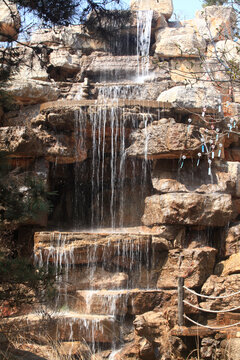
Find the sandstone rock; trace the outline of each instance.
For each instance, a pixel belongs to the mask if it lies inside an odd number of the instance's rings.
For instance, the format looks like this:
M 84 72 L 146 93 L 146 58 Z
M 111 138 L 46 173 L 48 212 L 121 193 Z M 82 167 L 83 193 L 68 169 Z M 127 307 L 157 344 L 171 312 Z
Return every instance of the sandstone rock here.
M 74 50 L 81 50 L 84 52 L 90 52 L 98 50 L 104 50 L 106 44 L 97 39 L 95 39 L 86 32 L 83 25 L 74 25 L 67 27 L 60 27 L 52 29 L 40 29 L 33 33 L 31 40 L 31 44 L 43 44 L 55 47 L 60 45 L 64 47 L 72 48 Z
M 0 33 L 1 33 L 0 37 L 0 41 L 10 41 L 10 42 L 17 39 L 21 23 L 20 15 L 17 9 L 17 7 L 13 2 L 8 0 L 6 1 L 1 0 L 0 3 Z
M 170 60 L 170 69 L 171 79 L 176 82 L 184 82 L 189 84 L 189 82 L 194 83 L 195 83 L 201 79 L 203 75 L 202 73 L 204 72 L 204 67 L 200 60 L 196 59 L 195 59 L 176 58 L 178 59 L 174 59 Z
M 134 263 L 135 257 L 138 258 L 140 252 L 148 251 L 151 241 L 151 236 L 143 234 L 105 233 L 75 233 L 43 232 L 41 233 L 35 233 L 35 255 L 40 257 L 45 260 L 55 263 L 58 261 L 60 253 L 65 253 L 64 257 L 61 257 L 62 265 L 67 264 L 93 264 L 99 262 L 104 262 L 110 264 L 113 257 L 123 251 L 126 257 L 131 259 Z
M 177 286 L 179 275 L 185 277 L 185 286 L 192 288 L 201 286 L 212 273 L 215 263 L 216 250 L 214 248 L 206 247 L 201 248 L 189 249 L 184 249 L 181 253 L 177 250 L 170 250 L 166 264 L 163 267 L 157 285 L 160 288 L 172 288 Z
M 30 154 L 41 155 L 43 152 L 43 148 L 41 142 L 35 138 L 34 133 L 26 127 L 20 126 L 22 127 L 13 126 L 15 127 L 0 127 L 0 151 L 12 154 L 17 153 L 22 156 L 28 154 L 28 157 Z
M 165 91 L 158 96 L 158 101 L 170 102 L 175 107 L 195 109 L 203 108 L 205 107 L 211 109 L 217 109 L 221 102 L 221 98 L 220 94 L 212 85 L 207 86 L 198 82 L 197 84 L 193 85 L 181 86 L 177 86 Z
M 29 80 L 20 78 L 22 79 L 15 80 L 8 82 L 7 87 L 7 91 L 9 95 L 14 97 L 15 101 L 19 104 L 24 104 L 22 105 L 31 104 L 36 104 L 48 101 L 52 101 L 57 100 L 60 94 L 60 90 L 59 90 L 54 82 L 48 82 L 37 80 L 32 80 L 34 79 Z
M 131 0 L 130 6 L 133 11 L 144 10 L 153 10 L 160 13 L 164 15 L 166 19 L 168 19 L 172 16 L 173 10 L 173 4 L 172 0 L 161 0 L 160 2 L 156 0 Z
M 240 287 L 240 274 L 231 274 L 233 275 L 223 276 L 211 275 L 204 284 L 202 288 L 202 294 L 210 296 L 219 297 L 233 294 L 239 291 Z M 212 310 L 218 310 L 229 309 L 234 308 L 239 306 L 240 294 L 237 295 L 218 299 L 207 299 L 203 302 L 200 303 L 201 307 Z
M 151 159 L 158 159 L 165 158 L 169 159 L 179 158 L 179 156 L 185 154 L 189 156 L 194 154 L 201 145 L 197 135 L 198 129 L 193 126 L 188 127 L 187 125 L 180 123 L 175 123 L 174 119 L 169 119 L 163 124 L 163 118 L 156 123 L 148 125 L 146 129 L 138 130 L 132 133 L 131 137 L 132 139 L 132 144 L 126 151 L 127 155 L 133 157 L 137 157 Z
M 119 273 L 117 272 L 111 273 L 105 270 L 100 267 L 96 267 L 96 269 L 94 273 L 88 270 L 84 271 L 83 268 L 80 273 L 76 272 L 75 279 L 70 278 L 69 281 L 74 283 L 76 288 L 85 290 L 90 289 L 98 290 L 103 289 L 107 290 L 122 289 L 127 287 L 128 280 L 129 276 L 125 273 Z
M 134 325 L 136 334 L 141 337 L 144 337 L 150 340 L 150 341 L 154 340 L 155 341 L 161 337 L 163 330 L 163 328 L 167 329 L 168 325 L 167 321 L 163 316 L 162 312 L 158 311 L 151 311 L 145 313 L 141 315 L 136 316 L 136 318 L 133 323 Z
M 149 100 L 157 100 L 160 93 L 168 89 L 173 85 L 172 81 L 168 80 L 161 80 L 161 75 L 154 71 L 153 80 L 151 74 L 148 79 L 154 81 L 156 80 L 160 82 L 153 82 L 147 82 L 141 83 L 141 79 L 142 78 L 135 78 L 135 80 L 140 82 L 136 83 L 127 84 L 123 83 L 123 84 L 114 83 L 106 85 L 107 84 L 103 84 L 95 87 L 99 103 L 100 102 L 104 102 L 108 97 L 111 102 L 113 98 L 117 99 L 134 99 L 138 100 L 139 98 Z M 126 118 L 129 118 L 129 114 L 126 110 Z
M 203 9 L 196 12 L 196 17 L 192 20 L 183 21 L 182 23 L 186 26 L 190 26 L 204 39 L 209 42 L 233 38 L 234 34 L 234 30 L 236 21 L 236 14 L 232 7 L 218 6 L 208 6 Z
M 196 19 L 204 20 L 207 24 L 208 29 L 208 35 L 210 41 L 214 40 L 215 41 L 219 39 L 228 39 L 233 37 L 235 28 L 236 20 L 236 13 L 232 7 L 218 6 L 208 6 L 196 12 Z M 200 28 L 199 31 L 200 35 L 203 36 L 206 34 L 206 30 L 202 29 L 202 33 Z M 209 35 L 210 31 L 210 37 Z
M 236 254 L 231 255 L 228 259 L 217 264 L 216 267 L 215 272 L 217 275 L 226 276 L 233 274 L 240 273 L 240 253 L 236 253 Z
M 154 30 L 163 28 L 168 27 L 168 23 L 165 16 L 161 13 L 156 11 L 153 11 L 152 28 L 153 26 Z
M 115 339 L 119 337 L 119 329 L 116 322 L 112 316 L 82 315 L 71 311 L 62 313 L 60 312 L 46 319 L 42 319 L 41 315 L 35 314 L 29 314 L 25 316 L 10 318 L 4 323 L 4 326 L 12 326 L 13 322 L 19 329 L 24 329 L 27 339 L 37 338 L 39 342 L 46 341 L 47 337 L 55 341 L 69 341 L 70 337 L 74 341 L 80 341 L 83 339 L 89 343 L 99 342 L 100 343 L 112 343 Z
M 76 311 L 80 313 L 91 314 L 99 314 L 103 315 L 105 314 L 117 316 L 115 315 L 121 315 L 123 316 L 127 314 L 128 310 L 127 306 L 128 304 L 128 295 L 129 295 L 127 290 L 101 290 L 97 291 L 96 290 L 92 291 L 77 291 L 77 300 L 75 306 Z
M 169 193 L 171 194 L 156 195 L 146 198 L 145 203 L 145 212 L 142 218 L 144 225 L 151 226 L 158 224 L 180 224 L 193 225 L 216 226 L 225 226 L 234 216 L 232 200 L 230 195 L 222 194 L 208 194 L 210 195 L 190 193 L 186 194 L 176 193 Z
M 153 230 L 157 232 L 157 236 L 152 235 L 152 248 L 155 252 L 158 251 L 166 251 L 172 248 L 180 246 L 184 243 L 185 239 L 185 228 L 180 226 L 168 226 L 164 225 L 156 228 Z
M 73 53 L 70 49 L 66 48 L 60 48 L 62 47 L 55 49 L 51 52 L 49 60 L 50 64 L 54 67 L 60 68 L 74 73 L 80 70 L 81 62 L 81 52 L 77 51 Z
M 181 27 L 179 28 L 165 28 L 161 29 L 156 32 L 156 47 L 155 52 L 159 57 L 168 58 L 184 57 L 191 58 L 199 58 L 199 54 L 204 53 L 206 48 L 206 43 L 204 39 L 198 36 L 192 28 L 188 27 Z
M 30 79 L 44 81 L 49 81 L 49 75 L 47 71 L 48 63 L 48 57 L 45 49 L 40 46 L 37 54 L 34 50 L 21 46 L 17 48 L 16 47 L 15 51 L 20 60 L 19 65 L 17 69 L 13 69 L 11 76 L 11 82 L 13 83 L 18 82 L 22 83 L 24 81 L 32 80 Z
M 78 75 L 78 79 L 82 80 L 86 77 L 102 80 L 100 79 L 111 79 L 114 83 L 118 80 L 126 81 L 126 79 L 136 81 L 136 70 L 138 66 L 138 60 L 137 56 L 112 56 L 107 53 L 97 52 L 93 52 L 90 56 L 83 55 L 80 61 L 81 70 Z M 149 62 L 149 73 L 154 74 L 154 78 L 161 80 L 170 79 L 169 75 L 168 66 L 166 62 L 160 66 L 154 62 L 152 57 L 150 57 Z
M 190 192 L 205 193 L 209 194 L 214 193 L 227 193 L 239 197 L 240 194 L 239 189 L 239 180 L 240 168 L 238 162 L 215 162 L 212 167 L 212 179 L 208 174 L 208 165 L 207 161 L 201 160 L 199 166 L 191 160 L 185 159 L 183 168 L 179 171 L 179 164 L 177 160 L 159 160 L 154 162 L 152 173 L 152 182 L 154 189 L 161 193 Z
M 239 253 L 240 247 L 240 224 L 238 223 L 233 225 L 227 230 L 225 242 L 225 256 L 229 256 L 234 254 Z
M 39 116 L 40 110 L 40 106 L 41 105 L 37 104 L 36 105 L 32 105 L 26 106 L 21 108 L 16 111 L 10 111 L 7 113 L 5 113 L 3 120 L 1 124 L 2 127 L 24 126 L 28 125 L 30 128 L 32 119 L 38 116 Z
M 160 302 L 163 303 L 163 299 L 165 295 L 163 291 L 151 290 L 130 289 L 128 290 L 121 290 L 77 291 L 77 300 L 75 306 L 76 311 L 87 314 L 98 314 L 105 315 L 103 314 L 114 315 L 125 315 L 128 313 L 134 315 L 143 313 L 147 311 L 153 310 Z
M 240 63 L 240 53 L 239 55 L 240 47 L 240 43 L 230 40 L 222 40 L 217 42 L 213 45 L 209 45 L 207 51 L 207 56 L 210 58 L 216 59 L 219 63 L 219 58 L 226 64 L 231 63 L 229 62 L 234 62 L 238 64 Z
M 23 126 L 4 127 L 0 128 L 0 150 L 12 157 L 32 157 L 32 158 L 41 156 L 50 161 L 55 161 L 56 157 L 60 157 L 58 159 L 59 163 L 71 163 L 77 161 L 81 161 L 85 160 L 87 156 L 86 149 L 82 148 L 77 155 L 75 150 L 76 140 L 73 134 L 61 134 L 61 135 L 42 129 L 40 124 L 40 128 L 30 129 L 29 127 Z

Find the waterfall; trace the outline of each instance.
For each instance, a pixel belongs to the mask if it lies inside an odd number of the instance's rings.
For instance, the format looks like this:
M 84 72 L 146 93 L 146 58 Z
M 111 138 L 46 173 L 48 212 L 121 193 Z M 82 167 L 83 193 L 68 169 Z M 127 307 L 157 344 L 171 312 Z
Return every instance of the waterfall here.
M 138 84 L 137 86 L 136 84 L 130 85 L 125 84 L 109 85 L 106 84 L 105 86 L 100 86 L 98 90 L 98 99 L 99 101 L 103 101 L 105 99 L 137 99 L 141 98 L 141 89 Z
M 156 117 L 145 104 L 127 105 L 120 100 L 142 99 L 142 89 L 138 84 L 106 84 L 98 87 L 96 102 L 88 106 L 83 106 L 74 111 L 74 128 L 75 158 L 73 183 L 75 187 L 72 200 L 75 232 L 54 234 L 47 247 L 45 242 L 36 249 L 36 261 L 41 265 L 45 262 L 54 264 L 56 271 L 56 280 L 58 287 L 58 295 L 56 299 L 56 309 L 65 310 L 56 315 L 60 320 L 59 326 L 63 328 L 65 340 L 72 342 L 82 337 L 89 344 L 93 353 L 100 351 L 107 345 L 111 344 L 112 353 L 109 358 L 114 360 L 123 341 L 125 319 L 137 313 L 137 299 L 139 295 L 148 297 L 148 292 L 158 292 L 153 289 L 155 282 L 151 245 L 152 239 L 150 235 L 140 235 L 137 230 L 123 232 L 123 227 L 131 223 L 132 209 L 141 219 L 142 200 L 146 197 L 149 172 L 148 147 L 149 137 L 149 125 Z M 137 46 L 138 64 L 136 72 L 139 81 L 143 81 L 149 74 L 149 53 L 151 38 L 151 27 L 153 11 L 139 11 L 137 19 Z M 143 159 L 127 158 L 126 151 L 129 145 L 130 134 L 140 126 L 145 135 L 145 153 Z M 91 228 L 91 232 L 78 232 L 84 225 Z M 110 230 L 99 230 L 110 226 Z M 102 277 L 99 285 L 98 276 Z M 84 282 L 80 281 L 85 274 Z M 105 232 L 112 233 L 109 237 Z M 142 289 L 137 289 L 141 283 Z M 84 223 L 87 218 L 89 223 Z
M 137 45 L 138 67 L 138 76 L 137 81 L 140 82 L 144 82 L 144 79 L 148 77 L 149 73 L 149 55 L 151 40 L 151 29 L 153 14 L 153 10 L 142 10 L 137 12 Z

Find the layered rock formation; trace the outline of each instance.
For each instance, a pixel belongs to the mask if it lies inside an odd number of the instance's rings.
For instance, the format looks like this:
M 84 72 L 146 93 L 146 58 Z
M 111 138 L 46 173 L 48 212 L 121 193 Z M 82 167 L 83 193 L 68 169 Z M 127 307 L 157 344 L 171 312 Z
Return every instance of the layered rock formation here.
M 35 55 L 20 45 L 15 49 L 23 60 L 18 72 L 14 71 L 5 89 L 12 98 L 12 109 L 5 107 L 1 111 L 0 152 L 4 153 L 11 171 L 20 173 L 23 177 L 30 172 L 44 179 L 45 189 L 55 193 L 52 213 L 41 222 L 42 215 L 32 223 L 15 223 L 12 227 L 19 241 L 34 251 L 36 266 L 54 266 L 56 272 L 57 294 L 54 305 L 50 303 L 44 311 L 53 312 L 52 318 L 45 321 L 34 314 L 21 314 L 7 324 L 11 327 L 12 321 L 22 328 L 27 324 L 29 337 L 40 339 L 42 328 L 47 329 L 50 336 L 64 343 L 84 338 L 98 355 L 112 360 L 133 358 L 137 360 L 171 358 L 186 359 L 194 349 L 192 338 L 200 333 L 200 351 L 203 358 L 222 359 L 226 347 L 235 349 L 238 338 L 228 339 L 223 330 L 197 329 L 187 320 L 184 327 L 178 327 L 178 305 L 177 286 L 179 277 L 184 277 L 186 287 L 211 298 L 201 298 L 186 290 L 184 312 L 193 320 L 205 326 L 221 327 L 237 320 L 238 312 L 224 317 L 202 312 L 199 307 L 208 310 L 236 309 L 239 303 L 239 216 L 240 212 L 239 163 L 239 88 L 236 83 L 230 82 L 231 74 L 223 70 L 229 62 L 239 64 L 238 45 L 234 40 L 235 15 L 232 8 L 212 6 L 198 12 L 193 20 L 178 22 L 169 20 L 173 11 L 172 1 L 132 1 L 133 22 L 120 32 L 117 41 L 110 44 L 87 30 L 81 25 L 54 29 L 42 29 L 32 35 L 31 44 L 39 50 Z M 147 41 L 151 54 L 144 53 Z M 224 297 L 237 292 L 234 298 Z M 35 232 L 33 249 L 31 236 Z M 33 67 L 27 66 L 31 58 Z

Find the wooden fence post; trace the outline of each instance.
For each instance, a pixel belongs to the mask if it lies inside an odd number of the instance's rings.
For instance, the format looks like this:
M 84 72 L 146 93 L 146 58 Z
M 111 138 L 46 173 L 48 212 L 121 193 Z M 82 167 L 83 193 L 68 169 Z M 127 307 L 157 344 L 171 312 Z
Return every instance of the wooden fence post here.
M 183 277 L 179 277 L 178 280 L 178 325 L 180 326 L 184 326 L 184 301 L 183 303 L 184 297 L 184 279 Z

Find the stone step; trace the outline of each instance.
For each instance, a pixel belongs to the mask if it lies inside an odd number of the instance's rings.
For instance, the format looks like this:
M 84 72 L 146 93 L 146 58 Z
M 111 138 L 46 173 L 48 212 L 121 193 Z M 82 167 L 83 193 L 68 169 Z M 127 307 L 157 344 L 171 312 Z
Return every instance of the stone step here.
M 154 289 L 150 290 L 138 289 L 130 289 L 128 290 L 93 290 L 77 291 L 77 297 L 75 305 L 75 308 L 77 312 L 89 314 L 99 314 L 103 315 L 107 314 L 116 316 L 119 315 L 123 316 L 127 314 L 137 315 L 143 313 L 143 312 L 152 310 L 155 306 L 159 305 L 165 294 L 164 290 L 160 290 Z
M 62 109 L 66 107 L 71 107 L 71 108 L 75 107 L 77 108 L 81 107 L 96 106 L 97 104 L 95 100 L 59 100 L 57 101 L 47 102 L 40 105 L 40 111 L 52 111 L 58 109 Z M 172 104 L 168 102 L 161 102 L 153 100 L 136 100 L 132 99 L 129 100 L 119 99 L 117 103 L 115 105 L 119 107 L 134 106 L 140 105 L 139 106 L 148 108 L 157 109 L 161 108 L 166 109 L 170 109 L 172 108 Z M 112 107 L 113 105 L 112 101 L 110 101 L 108 106 Z
M 50 262 L 59 267 L 65 265 L 90 264 L 102 262 L 112 262 L 115 266 L 119 265 L 121 267 L 125 266 L 121 262 L 122 256 L 127 261 L 128 269 L 132 268 L 136 262 L 140 261 L 142 257 L 141 253 L 149 253 L 153 235 L 149 234 L 131 233 L 97 233 L 65 232 L 40 232 L 34 234 L 34 243 L 35 259 L 40 265 L 44 262 Z M 159 245 L 157 241 L 155 241 L 156 246 Z M 159 242 L 162 242 L 161 238 L 159 238 Z
M 52 314 L 49 312 L 50 316 L 41 316 L 41 314 L 34 313 L 22 316 L 5 319 L 3 326 L 13 332 L 17 330 L 21 332 L 21 334 L 26 334 L 26 338 L 36 338 L 44 344 L 47 338 L 58 341 L 82 341 L 82 339 L 89 343 L 110 343 L 117 342 L 119 338 L 119 327 L 113 316 L 107 316 L 84 314 L 79 314 L 75 312 L 66 311 L 68 312 L 61 312 Z

